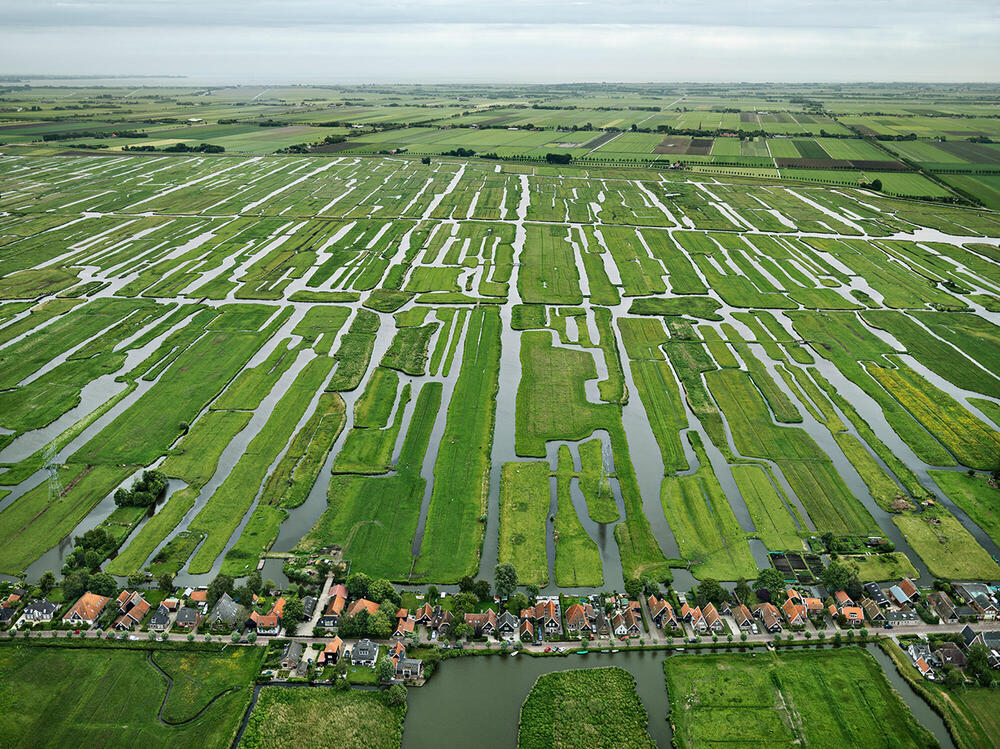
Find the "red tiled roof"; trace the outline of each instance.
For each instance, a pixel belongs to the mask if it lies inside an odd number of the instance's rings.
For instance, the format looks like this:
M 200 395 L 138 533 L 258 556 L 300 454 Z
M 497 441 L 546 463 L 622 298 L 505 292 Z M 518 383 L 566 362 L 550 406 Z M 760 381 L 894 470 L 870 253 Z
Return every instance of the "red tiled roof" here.
M 285 597 L 279 597 L 274 603 L 271 609 L 270 613 L 274 615 L 279 619 L 283 617 L 283 614 L 286 603 L 287 603 Z
M 92 622 L 97 619 L 101 612 L 110 600 L 110 598 L 92 593 L 88 591 L 82 595 L 69 611 L 63 617 L 64 621 L 68 621 L 74 614 L 83 620 Z
M 366 599 L 359 599 L 350 603 L 347 609 L 347 617 L 351 618 L 364 609 L 370 616 L 379 610 L 379 604 L 373 602 Z
M 903 578 L 898 585 L 903 592 L 909 597 L 912 598 L 920 593 L 913 581 L 907 578 Z

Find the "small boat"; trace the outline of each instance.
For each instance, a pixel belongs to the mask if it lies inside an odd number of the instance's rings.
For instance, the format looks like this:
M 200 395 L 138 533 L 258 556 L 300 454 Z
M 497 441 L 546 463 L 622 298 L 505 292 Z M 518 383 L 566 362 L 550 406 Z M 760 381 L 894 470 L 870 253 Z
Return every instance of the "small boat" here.
M 519 655 L 519 652 L 517 651 L 510 653 L 510 656 L 513 657 Z
M 583 655 L 588 654 L 589 651 L 587 650 L 580 650 L 575 652 L 577 652 L 577 654 L 581 654 Z
M 617 649 L 614 649 L 610 651 L 612 652 L 610 653 L 615 654 L 621 652 Z
M 601 653 L 608 653 L 611 651 L 607 649 L 603 649 L 602 648 Z

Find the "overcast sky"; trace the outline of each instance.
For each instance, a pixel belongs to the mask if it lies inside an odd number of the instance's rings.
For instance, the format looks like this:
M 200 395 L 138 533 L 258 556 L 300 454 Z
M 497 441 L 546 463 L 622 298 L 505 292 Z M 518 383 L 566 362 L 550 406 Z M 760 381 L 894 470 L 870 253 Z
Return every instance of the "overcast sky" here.
M 778 0 L 691 2 L 653 0 L 209 0 L 0 0 L 0 74 L 171 74 L 218 82 L 523 82 L 640 81 L 998 81 L 1000 71 L 1000 0 Z

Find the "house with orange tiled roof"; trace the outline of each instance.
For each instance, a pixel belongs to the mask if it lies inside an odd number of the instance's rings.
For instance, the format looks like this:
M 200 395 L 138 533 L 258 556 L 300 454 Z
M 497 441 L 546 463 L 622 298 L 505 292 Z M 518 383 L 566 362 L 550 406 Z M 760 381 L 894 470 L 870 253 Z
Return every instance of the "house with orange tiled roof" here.
M 415 620 L 418 625 L 423 625 L 428 626 L 434 618 L 434 610 L 429 602 L 426 602 L 415 610 Z
M 840 613 L 844 618 L 849 626 L 858 627 L 864 625 L 864 612 L 862 608 L 855 606 L 845 606 L 840 609 Z
M 651 617 L 655 625 L 659 628 L 666 627 L 672 629 L 676 629 L 678 625 L 678 621 L 671 605 L 665 598 L 658 598 L 654 595 L 650 595 L 646 602 L 649 607 Z
M 833 593 L 833 598 L 838 609 L 839 609 L 845 606 L 854 606 L 854 602 L 846 591 L 840 590 Z
M 207 590 L 203 589 L 191 590 L 187 595 L 188 600 L 190 604 L 200 610 L 202 614 L 208 613 Z
M 414 618 L 407 616 L 406 618 L 402 618 L 397 621 L 397 626 L 391 637 L 398 640 L 404 639 L 406 636 L 414 633 L 416 623 Z
M 106 606 L 110 602 L 110 598 L 92 593 L 88 591 L 81 596 L 77 601 L 66 613 L 61 620 L 65 623 L 91 626 L 97 621 Z
M 330 640 L 319 654 L 317 658 L 317 665 L 322 666 L 336 664 L 339 659 L 343 654 L 343 642 L 339 636 L 335 636 L 332 640 Z
M 532 622 L 529 620 L 524 620 L 520 622 L 519 635 L 520 639 L 524 642 L 529 642 L 534 639 L 534 628 Z
M 380 609 L 379 604 L 363 598 L 354 601 L 349 604 L 346 611 L 346 618 L 352 618 L 362 611 L 366 611 L 370 615 L 374 614 Z
M 801 599 L 797 598 L 788 597 L 781 608 L 787 623 L 790 627 L 805 626 L 807 617 L 807 609 L 803 604 L 794 602 Z
M 151 609 L 151 605 L 146 601 L 138 591 L 130 593 L 126 590 L 118 596 L 117 600 L 120 616 L 113 622 L 113 627 L 118 630 L 127 631 L 140 624 Z
M 745 604 L 740 604 L 732 609 L 732 614 L 739 628 L 742 630 L 748 631 L 752 629 L 754 624 L 754 618 L 749 608 Z
M 464 619 L 466 624 L 472 627 L 476 637 L 488 636 L 496 633 L 497 617 L 496 612 L 492 609 L 486 609 L 488 611 L 480 613 L 466 613 Z
M 778 608 L 769 602 L 757 604 L 753 609 L 753 612 L 762 622 L 766 631 L 772 633 L 781 631 L 782 627 L 782 618 Z
M 806 609 L 807 616 L 811 617 L 818 616 L 822 616 L 824 609 L 823 603 L 821 599 L 812 597 L 806 597 L 801 600 Z
M 586 604 L 576 603 L 566 608 L 565 612 L 566 622 L 566 627 L 568 632 L 594 632 L 593 622 L 595 618 L 594 610 L 592 605 L 588 603 Z
M 920 594 L 918 589 L 914 581 L 908 578 L 903 578 L 898 584 L 899 587 L 911 602 L 914 598 L 919 598 Z
M 323 614 L 317 621 L 317 626 L 325 628 L 331 628 L 339 626 L 339 621 L 347 602 L 347 598 L 339 595 L 333 595 L 329 598 L 327 606 Z
M 708 626 L 702 610 L 700 607 L 695 607 L 694 609 L 690 609 L 690 613 L 689 622 L 694 630 L 698 632 L 705 632 Z
M 702 610 L 706 625 L 709 630 L 716 633 L 720 633 L 725 632 L 725 625 L 713 603 L 708 603 Z
M 543 601 L 539 601 L 534 606 L 522 611 L 521 618 L 525 618 L 525 611 L 530 612 L 529 616 L 533 621 L 537 630 L 541 630 L 546 634 L 550 635 L 560 632 L 562 628 L 561 624 L 560 609 L 559 605 L 555 599 L 551 599 Z
M 251 628 L 259 635 L 277 635 L 280 631 L 280 621 L 277 615 L 272 613 L 268 614 L 262 614 L 254 610 L 249 616 L 246 623 L 246 627 Z

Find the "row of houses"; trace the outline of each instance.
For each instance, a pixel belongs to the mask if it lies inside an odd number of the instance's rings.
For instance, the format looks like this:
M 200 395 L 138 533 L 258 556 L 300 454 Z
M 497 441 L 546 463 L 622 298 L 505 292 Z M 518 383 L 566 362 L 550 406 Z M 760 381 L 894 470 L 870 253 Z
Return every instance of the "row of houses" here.
M 992 669 L 1000 670 L 1000 630 L 988 631 L 976 631 L 967 625 L 961 632 L 961 644 L 948 641 L 933 643 L 920 641 L 907 644 L 906 652 L 917 669 L 928 680 L 937 680 L 944 668 L 955 668 L 964 670 L 968 663 L 968 651 L 975 645 L 985 646 L 987 650 L 987 662 Z

